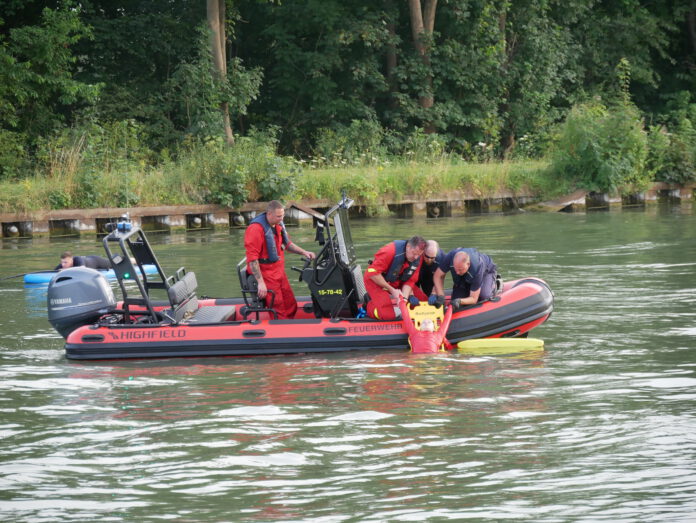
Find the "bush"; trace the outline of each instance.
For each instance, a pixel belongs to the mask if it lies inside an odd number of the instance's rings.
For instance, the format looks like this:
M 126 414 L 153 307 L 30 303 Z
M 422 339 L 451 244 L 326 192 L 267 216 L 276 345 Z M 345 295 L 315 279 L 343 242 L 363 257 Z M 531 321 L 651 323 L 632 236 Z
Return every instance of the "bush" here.
M 3 129 L 0 129 L 0 180 L 7 179 L 15 179 L 27 174 L 30 166 L 29 158 L 25 150 L 26 137 L 22 134 Z
M 599 103 L 574 107 L 560 128 L 551 159 L 550 169 L 554 175 L 579 187 L 592 191 L 607 193 L 616 192 L 632 192 L 645 189 L 651 180 L 651 173 L 646 167 L 648 149 L 647 138 L 637 109 L 626 103 L 608 109 Z
M 657 126 L 650 129 L 649 142 L 648 166 L 656 181 L 682 184 L 696 180 L 696 133 L 689 119 L 683 118 L 677 125 L 674 133 L 670 133 L 664 126 Z
M 337 167 L 343 165 L 361 165 L 374 163 L 379 158 L 383 156 L 382 145 L 385 133 L 379 122 L 371 119 L 364 120 L 353 120 L 349 126 L 339 124 L 332 128 L 321 128 L 317 131 L 314 150 L 315 164 L 324 165 L 328 164 Z
M 278 156 L 277 151 L 277 134 L 280 130 L 274 126 L 263 131 L 253 129 L 247 137 L 241 137 L 237 139 L 237 143 L 229 151 L 235 163 L 247 176 L 247 187 L 250 199 L 264 201 L 282 198 L 291 194 L 295 189 L 300 168 L 292 158 Z
M 187 145 L 185 150 L 180 151 L 178 160 L 163 167 L 169 180 L 174 193 L 174 199 L 179 194 L 197 203 L 212 203 L 236 207 L 244 203 L 248 195 L 246 170 L 236 162 L 231 148 L 221 139 L 205 143 L 195 142 Z
M 192 142 L 178 154 L 178 161 L 170 163 L 168 176 L 181 180 L 179 189 L 199 203 L 214 203 L 237 208 L 247 201 L 281 199 L 294 191 L 299 173 L 299 168 L 294 160 L 278 156 L 275 151 L 275 128 L 264 132 L 254 131 L 247 137 L 238 137 L 234 146 L 229 146 L 221 139 L 205 142 Z

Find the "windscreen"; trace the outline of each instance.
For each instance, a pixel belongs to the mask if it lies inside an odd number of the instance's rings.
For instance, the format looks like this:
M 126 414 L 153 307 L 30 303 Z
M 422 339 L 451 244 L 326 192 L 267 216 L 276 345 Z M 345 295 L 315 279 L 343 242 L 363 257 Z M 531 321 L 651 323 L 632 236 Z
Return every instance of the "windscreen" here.
M 334 218 L 334 225 L 336 230 L 336 234 L 341 262 L 350 267 L 356 260 L 356 256 L 350 229 L 348 211 L 346 208 L 340 207 Z

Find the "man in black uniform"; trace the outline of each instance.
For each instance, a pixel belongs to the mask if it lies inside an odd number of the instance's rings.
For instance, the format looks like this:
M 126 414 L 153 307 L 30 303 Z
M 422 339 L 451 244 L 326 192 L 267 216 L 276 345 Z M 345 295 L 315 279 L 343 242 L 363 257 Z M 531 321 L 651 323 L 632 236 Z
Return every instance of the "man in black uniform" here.
M 61 259 L 60 264 L 56 266 L 56 270 L 66 269 L 67 268 L 83 266 L 89 268 L 103 270 L 107 270 L 112 268 L 111 265 L 107 259 L 96 255 L 80 256 L 74 256 L 69 250 L 61 254 Z
M 440 248 L 438 242 L 434 240 L 427 240 L 425 250 L 423 256 L 423 260 L 416 286 L 413 290 L 413 294 L 421 301 L 428 301 L 430 295 L 433 293 L 434 285 L 433 277 L 439 265 L 444 259 L 445 254 Z

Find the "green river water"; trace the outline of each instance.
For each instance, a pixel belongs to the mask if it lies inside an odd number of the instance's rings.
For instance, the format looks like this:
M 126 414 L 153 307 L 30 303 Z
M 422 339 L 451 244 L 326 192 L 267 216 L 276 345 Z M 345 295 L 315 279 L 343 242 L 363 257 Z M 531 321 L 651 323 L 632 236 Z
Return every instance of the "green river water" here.
M 440 240 L 443 247 L 474 246 L 492 256 L 506 280 L 533 275 L 548 281 L 555 293 L 555 310 L 549 321 L 530 334 L 545 341 L 545 350 L 505 354 L 422 354 L 376 351 L 306 356 L 75 362 L 65 360 L 62 340 L 46 322 L 45 288 L 26 288 L 19 278 L 0 281 L 0 521 L 17 522 L 110 521 L 252 522 L 287 521 L 335 522 L 352 521 L 693 521 L 696 513 L 696 214 L 689 205 L 581 214 L 516 214 L 430 220 L 354 220 L 351 227 L 362 265 L 383 243 L 417 233 Z M 243 230 L 149 236 L 166 271 L 183 266 L 197 273 L 201 294 L 225 297 L 239 293 L 234 267 L 242 255 Z M 102 254 L 95 239 L 5 240 L 0 243 L 0 277 L 55 266 L 61 251 Z M 304 225 L 289 231 L 295 242 L 310 248 L 315 231 Z M 298 294 L 308 294 L 301 284 L 293 283 Z M 290 255 L 287 266 L 301 263 Z

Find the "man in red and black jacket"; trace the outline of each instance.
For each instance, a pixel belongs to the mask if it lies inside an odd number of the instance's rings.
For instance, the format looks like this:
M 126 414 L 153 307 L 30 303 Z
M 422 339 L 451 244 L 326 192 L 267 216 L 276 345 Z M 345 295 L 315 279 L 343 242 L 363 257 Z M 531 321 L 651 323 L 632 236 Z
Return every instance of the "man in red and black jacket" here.
M 414 236 L 408 240 L 397 240 L 380 248 L 364 274 L 365 287 L 370 299 L 366 306 L 366 314 L 374 319 L 393 320 L 399 316 L 398 299 L 402 295 L 413 304 L 419 303 L 417 299 L 412 293 L 419 275 L 419 271 L 426 242 L 421 236 Z
M 274 200 L 268 203 L 266 212 L 256 217 L 250 224 L 246 230 L 244 240 L 247 262 L 247 272 L 254 275 L 258 284 L 258 297 L 266 302 L 266 306 L 271 305 L 267 290 L 273 290 L 275 297 L 273 307 L 278 315 L 278 319 L 292 319 L 297 311 L 297 302 L 285 272 L 284 255 L 285 250 L 295 253 L 307 258 L 314 259 L 316 254 L 303 249 L 292 242 L 288 235 L 283 222 L 284 214 L 284 208 L 281 202 Z

